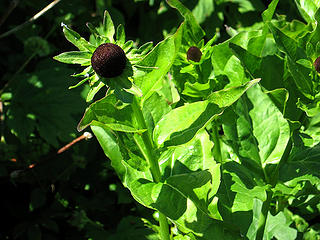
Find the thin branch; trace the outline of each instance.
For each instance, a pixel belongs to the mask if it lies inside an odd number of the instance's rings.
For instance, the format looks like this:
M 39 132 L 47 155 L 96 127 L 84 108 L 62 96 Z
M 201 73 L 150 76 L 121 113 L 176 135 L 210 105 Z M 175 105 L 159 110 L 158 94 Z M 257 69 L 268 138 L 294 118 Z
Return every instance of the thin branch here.
M 19 0 L 12 0 L 10 3 L 10 4 L 6 11 L 2 16 L 0 19 L 0 26 L 5 22 L 8 17 L 17 6 L 19 4 Z
M 32 17 L 28 20 L 22 24 L 17 26 L 14 28 L 0 35 L 0 39 L 10 35 L 11 34 L 21 29 L 27 25 L 31 23 L 37 19 L 53 7 L 62 0 L 55 0 L 49 4 L 39 12 Z
M 88 132 L 84 132 L 84 134 L 75 139 L 63 147 L 61 148 L 57 151 L 57 154 L 61 154 L 63 152 L 67 150 L 73 145 L 78 142 L 84 139 L 88 140 L 88 139 L 92 138 L 92 134 Z

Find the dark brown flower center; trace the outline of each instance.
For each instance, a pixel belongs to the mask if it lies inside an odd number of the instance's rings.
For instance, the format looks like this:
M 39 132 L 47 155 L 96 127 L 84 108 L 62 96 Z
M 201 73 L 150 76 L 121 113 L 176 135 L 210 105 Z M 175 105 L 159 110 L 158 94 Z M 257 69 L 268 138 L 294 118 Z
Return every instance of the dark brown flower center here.
M 187 54 L 187 60 L 191 60 L 195 62 L 199 62 L 201 59 L 202 53 L 199 48 L 195 46 L 192 46 L 188 49 Z
M 117 77 L 117 76 L 121 75 L 126 65 L 126 57 L 125 53 L 122 49 L 122 48 L 115 44 L 109 43 L 105 43 L 96 48 L 91 58 L 91 64 L 94 70 L 99 76 L 107 78 Z

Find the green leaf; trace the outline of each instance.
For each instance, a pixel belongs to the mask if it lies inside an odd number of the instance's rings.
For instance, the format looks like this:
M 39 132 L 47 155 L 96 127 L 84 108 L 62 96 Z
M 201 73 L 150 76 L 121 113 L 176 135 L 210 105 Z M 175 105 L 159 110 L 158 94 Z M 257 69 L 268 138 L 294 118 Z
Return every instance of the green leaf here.
M 210 82 L 203 84 L 196 82 L 195 83 L 185 82 L 184 88 L 182 94 L 187 96 L 196 97 L 200 98 L 198 97 L 204 98 L 208 96 L 212 90 L 212 81 L 208 81 Z
M 90 89 L 87 95 L 86 102 L 88 102 L 92 101 L 94 97 L 101 88 L 105 86 L 105 84 L 101 81 L 97 81 L 99 82 L 95 82 L 91 87 L 90 85 Z
M 115 135 L 113 135 L 110 129 L 109 129 L 103 124 L 96 121 L 92 121 L 91 128 L 94 134 L 98 140 L 106 156 L 111 160 L 111 164 L 113 168 L 114 168 L 121 180 L 124 180 L 126 171 L 124 166 L 122 163 L 123 157 Z
M 197 22 L 200 24 L 205 21 L 205 19 L 211 15 L 214 11 L 214 2 L 210 0 L 199 0 L 198 3 L 192 11 L 192 13 L 194 16 Z
M 201 27 L 200 26 L 197 22 L 195 18 L 192 14 L 190 10 L 185 7 L 180 1 L 176 0 L 167 0 L 167 3 L 172 7 L 177 9 L 184 18 L 186 23 L 185 27 L 188 31 L 192 32 L 194 39 L 193 39 L 195 43 L 199 42 L 205 34 Z
M 320 177 L 320 164 L 318 160 L 320 155 L 320 145 L 316 145 L 316 146 L 304 149 L 300 149 L 296 153 L 292 154 L 288 160 L 281 169 L 281 175 L 280 173 L 281 180 L 283 180 L 287 185 L 294 186 L 300 181 L 304 179 L 311 181 L 312 184 L 318 184 Z
M 215 105 L 211 104 L 207 101 L 200 101 L 195 103 L 185 104 L 184 106 L 174 109 L 164 116 L 157 124 L 154 129 L 153 138 L 157 145 L 160 146 L 166 141 L 172 140 L 170 142 L 175 145 L 184 143 L 192 139 L 192 138 L 198 130 L 204 127 L 208 123 L 216 116 L 222 113 L 222 109 L 219 108 Z
M 157 93 L 155 92 L 147 99 L 143 102 L 143 113 L 147 126 L 151 133 L 153 131 L 154 127 L 162 117 L 164 115 L 168 113 L 171 109 L 166 100 L 161 96 Z
M 129 106 L 117 107 L 117 100 L 115 95 L 111 94 L 95 102 L 89 106 L 79 124 L 78 125 L 78 131 L 81 131 L 91 124 L 94 120 L 104 124 L 116 124 L 114 123 L 130 126 L 131 116 L 131 109 Z
M 73 51 L 69 52 L 65 52 L 58 55 L 53 58 L 56 60 L 64 63 L 73 64 L 80 64 L 83 66 L 89 66 L 91 63 L 91 58 L 92 54 L 89 52 L 82 52 L 76 51 Z
M 262 17 L 264 22 L 271 21 L 272 18 L 274 14 L 276 8 L 279 1 L 280 0 L 273 0 L 268 6 L 267 10 L 266 10 L 262 13 Z
M 120 24 L 117 28 L 116 39 L 117 39 L 117 43 L 121 46 L 125 43 L 125 33 L 123 25 Z
M 285 239 L 292 240 L 296 239 L 297 235 L 297 230 L 292 228 L 289 226 L 292 222 L 292 220 L 288 221 L 286 217 L 283 212 L 279 212 L 278 214 L 274 216 L 269 213 L 268 213 L 264 234 L 264 239 L 269 240 L 271 240 L 275 238 L 278 239 Z M 253 216 L 253 220 L 247 234 L 247 237 L 251 240 L 257 239 L 256 238 L 256 232 L 259 221 L 259 218 L 261 214 L 262 205 L 262 201 L 258 199 L 256 199 L 254 203 Z
M 288 123 L 268 95 L 262 92 L 261 88 L 257 84 L 247 91 L 248 98 L 243 97 L 230 109 L 223 118 L 223 129 L 233 148 L 239 157 L 241 162 L 249 167 L 260 176 L 263 176 L 262 170 L 266 168 L 267 164 L 278 164 L 286 148 L 290 135 L 290 128 Z
M 96 47 L 89 43 L 76 32 L 71 29 L 66 25 L 63 24 L 63 31 L 65 36 L 67 40 L 77 47 L 80 51 L 89 51 L 92 53 L 95 51 Z
M 141 134 L 147 130 L 148 129 L 136 129 L 133 127 L 128 125 L 116 123 L 109 123 L 105 124 L 105 125 L 112 130 L 122 132 L 132 133 L 136 133 Z
M 103 35 L 107 38 L 108 38 L 111 43 L 113 41 L 113 37 L 115 33 L 115 30 L 113 22 L 110 15 L 108 11 L 107 10 L 104 12 L 103 25 Z
M 315 16 L 316 11 L 320 8 L 320 3 L 319 1 L 307 0 L 295 0 L 295 2 L 297 6 L 300 13 L 305 20 L 309 23 L 310 23 L 314 24 Z
M 190 140 L 195 135 L 197 131 L 205 126 L 216 117 L 222 113 L 224 108 L 229 106 L 242 96 L 241 95 L 260 80 L 259 78 L 239 87 L 227 89 L 212 93 L 206 101 L 202 101 L 186 104 L 171 111 L 162 118 L 154 128 L 153 137 L 154 141 L 160 146 L 165 142 L 170 140 L 167 144 L 171 145 L 171 144 L 175 145 L 184 143 Z
M 247 83 L 237 87 L 234 87 L 214 92 L 208 96 L 208 101 L 211 103 L 217 104 L 220 108 L 224 108 L 229 106 L 233 104 L 236 101 L 250 88 L 259 82 L 262 79 L 254 79 L 254 80 L 247 82 Z
M 182 27 L 181 25 L 175 34 L 167 38 L 161 42 L 150 52 L 146 56 L 146 57 L 136 64 L 142 67 L 148 67 L 144 68 L 138 69 L 134 79 L 134 83 L 141 89 L 143 94 L 143 98 L 147 98 L 155 91 L 160 87 L 161 81 L 163 77 L 167 74 L 173 63 L 180 47 L 181 41 Z
M 257 31 L 252 31 L 250 32 L 241 32 L 232 38 L 220 44 L 214 45 L 212 51 L 212 56 L 211 58 L 215 77 L 220 75 L 229 77 L 228 78 L 229 83 L 225 86 L 226 88 L 234 86 L 238 86 L 248 82 L 249 79 L 246 77 L 244 69 L 241 64 L 238 58 L 237 58 L 229 47 L 229 43 L 231 42 L 240 46 L 243 48 L 246 48 L 250 40 L 251 39 L 258 36 L 261 36 L 261 32 Z

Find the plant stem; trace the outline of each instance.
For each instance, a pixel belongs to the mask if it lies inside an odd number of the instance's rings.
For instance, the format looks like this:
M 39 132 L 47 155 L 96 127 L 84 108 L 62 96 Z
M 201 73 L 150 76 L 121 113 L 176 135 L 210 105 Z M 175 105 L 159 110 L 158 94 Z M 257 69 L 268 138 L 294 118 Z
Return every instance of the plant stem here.
M 161 177 L 159 165 L 155 157 L 153 145 L 151 138 L 147 130 L 141 134 L 142 141 L 144 146 L 139 146 L 139 147 L 147 161 L 150 167 L 151 172 L 153 179 L 156 183 L 160 182 Z M 140 107 L 137 101 L 136 97 L 133 97 L 132 107 L 134 116 L 137 122 L 138 127 L 141 129 L 147 129 L 146 123 Z
M 155 183 L 159 183 L 161 179 L 161 177 L 160 168 L 155 154 L 154 151 L 153 143 L 151 139 L 151 136 L 148 131 L 146 131 L 141 134 L 142 141 L 144 146 L 140 146 L 140 144 L 138 144 L 139 147 L 146 159 L 150 167 L 150 169 L 153 179 Z M 133 98 L 132 107 L 133 113 L 135 118 L 137 122 L 138 127 L 141 129 L 147 129 L 147 128 L 143 114 L 141 109 L 135 96 Z M 160 212 L 159 213 L 160 234 L 161 240 L 170 240 L 169 227 L 166 216 Z
M 214 144 L 213 150 L 213 154 L 214 158 L 218 163 L 222 163 L 221 148 L 220 140 L 219 138 L 218 127 L 216 121 L 213 121 L 212 128 L 213 128 L 213 132 L 212 136 Z
M 270 205 L 272 198 L 272 191 L 268 190 L 267 193 L 267 198 L 265 202 L 263 203 L 261 211 L 261 214 L 258 221 L 258 227 L 257 231 L 256 240 L 263 240 L 264 232 L 266 224 L 268 214 L 270 206 Z
M 161 240 L 170 240 L 169 228 L 166 216 L 163 214 L 159 212 L 159 216 L 160 230 L 160 236 Z

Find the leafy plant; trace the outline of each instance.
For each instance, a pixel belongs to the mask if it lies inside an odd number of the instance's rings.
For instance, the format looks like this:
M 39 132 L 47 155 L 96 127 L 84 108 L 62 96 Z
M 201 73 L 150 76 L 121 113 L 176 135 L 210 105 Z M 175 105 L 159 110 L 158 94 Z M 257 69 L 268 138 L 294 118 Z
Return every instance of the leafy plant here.
M 319 216 L 319 83 L 318 62 L 320 54 L 319 39 L 320 5 L 312 1 L 284 1 L 274 0 L 268 5 L 263 1 L 181 1 L 176 0 L 158 1 L 96 1 L 96 14 L 87 14 L 88 6 L 78 1 L 79 8 L 69 9 L 65 5 L 58 11 L 63 15 L 58 18 L 51 17 L 55 23 L 62 21 L 63 35 L 78 49 L 56 55 L 55 60 L 85 68 L 72 76 L 76 82 L 67 94 L 65 78 L 73 72 L 62 65 L 48 61 L 40 62 L 31 73 L 19 73 L 0 98 L 5 107 L 6 141 L 2 140 L 0 154 L 4 157 L 0 166 L 0 176 L 11 176 L 5 184 L 9 197 L 11 189 L 18 189 L 18 199 L 24 199 L 19 208 L 6 208 L 13 212 L 11 222 L 17 222 L 14 228 L 14 237 L 20 239 L 61 238 L 67 223 L 71 238 L 113 239 L 320 239 Z M 108 160 L 100 158 L 94 145 L 81 145 L 68 155 L 51 157 L 52 147 L 69 140 L 75 126 L 74 119 L 85 106 L 79 93 L 89 104 L 77 127 L 80 132 L 90 126 Z M 36 37 L 32 34 L 18 36 L 24 47 L 24 53 L 41 59 L 51 53 L 55 47 L 65 50 L 60 41 L 54 45 L 46 38 Z M 86 23 L 90 33 L 85 39 L 72 28 L 82 32 L 81 26 L 90 18 L 93 23 Z M 138 12 L 140 23 L 136 26 L 130 22 Z M 134 212 L 123 211 L 124 203 L 134 208 Z M 112 176 L 113 168 L 123 186 Z M 5 206 L 14 206 L 15 202 L 6 201 Z M 35 160 L 39 163 L 35 169 L 30 164 Z M 126 188 L 137 202 L 132 203 Z M 88 82 L 85 88 L 73 89 Z M 50 103 L 53 110 L 45 114 Z M 18 85 L 19 77 L 27 80 Z M 116 195 L 119 205 L 112 204 Z M 17 170 L 14 164 L 19 164 L 23 170 Z M 146 43 L 151 38 L 158 44 Z M 102 16 L 103 23 L 95 27 Z M 83 156 L 86 147 L 90 154 Z M 44 156 L 50 160 L 42 164 Z M 115 209 L 120 209 L 113 220 Z M 27 4 L 36 7 L 31 0 Z M 106 185 L 110 191 L 105 193 Z

